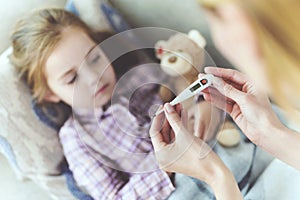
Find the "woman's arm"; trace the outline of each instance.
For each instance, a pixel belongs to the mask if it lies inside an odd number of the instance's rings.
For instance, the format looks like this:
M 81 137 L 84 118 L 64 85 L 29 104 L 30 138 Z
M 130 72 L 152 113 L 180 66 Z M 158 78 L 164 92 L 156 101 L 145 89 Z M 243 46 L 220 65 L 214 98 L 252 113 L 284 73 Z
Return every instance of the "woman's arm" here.
M 240 191 L 236 181 L 233 175 L 227 167 L 222 163 L 222 164 L 219 165 L 222 166 L 222 168 L 218 174 L 218 172 L 214 173 L 217 175 L 211 177 L 215 178 L 209 184 L 214 192 L 217 200 L 228 200 L 226 199 L 238 200 L 243 199 L 243 198 Z
M 300 170 L 300 160 L 299 156 L 300 144 L 300 134 L 297 132 L 290 129 L 286 127 L 282 124 L 280 122 L 279 126 L 272 126 L 266 129 L 265 137 L 261 139 L 260 146 L 274 156 L 293 167 L 299 170 Z
M 195 178 L 202 180 L 208 184 L 212 189 L 214 192 L 215 196 L 217 200 L 238 200 L 243 199 L 241 193 L 239 189 L 236 181 L 232 173 L 231 172 L 218 156 L 212 151 L 203 159 L 205 160 L 199 159 L 194 160 L 198 162 L 195 166 L 199 166 L 193 170 L 196 172 Z M 201 166 L 202 166 L 206 167 L 206 163 L 205 165 L 204 162 L 209 162 L 209 166 L 205 169 L 201 168 Z M 203 176 L 204 174 L 205 172 L 205 176 Z M 203 161 L 206 160 L 208 161 Z

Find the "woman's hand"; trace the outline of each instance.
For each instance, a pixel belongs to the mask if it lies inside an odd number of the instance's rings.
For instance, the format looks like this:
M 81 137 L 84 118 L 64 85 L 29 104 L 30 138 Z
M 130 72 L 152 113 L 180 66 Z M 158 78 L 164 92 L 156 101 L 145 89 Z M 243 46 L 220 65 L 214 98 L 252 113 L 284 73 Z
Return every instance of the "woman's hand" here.
M 154 118 L 150 129 L 150 133 L 155 152 L 156 158 L 161 168 L 170 172 L 177 172 L 198 178 L 206 182 L 211 182 L 216 171 L 220 170 L 219 168 L 224 167 L 223 163 L 207 144 L 186 129 L 186 118 L 184 113 L 180 109 L 180 105 L 176 105 L 176 110 L 168 103 L 164 105 L 164 110 L 166 117 L 162 114 L 159 115 Z M 179 116 L 182 115 L 182 118 Z
M 227 112 L 251 141 L 260 146 L 265 137 L 268 137 L 268 134 L 272 134 L 272 130 L 283 126 L 273 111 L 267 95 L 257 89 L 255 85 L 243 74 L 235 70 L 212 67 L 206 67 L 204 72 L 212 74 L 220 78 L 213 78 L 213 87 L 204 92 L 204 98 L 208 101 Z
M 220 123 L 222 119 L 222 113 L 224 112 L 217 108 L 213 105 L 205 101 L 203 101 L 193 105 L 188 111 L 188 130 L 194 133 L 195 136 L 205 141 L 207 141 L 213 138 L 214 137 Z
M 232 199 L 242 199 L 242 197 L 235 180 L 232 174 L 221 160 L 212 150 L 207 144 L 186 129 L 186 118 L 184 113 L 180 109 L 180 105 L 177 105 L 175 110 L 168 102 L 164 107 L 164 111 L 166 118 L 162 113 L 154 118 L 150 130 L 150 134 L 154 149 L 156 158 L 161 168 L 166 171 L 177 172 L 202 180 L 212 187 L 213 190 L 217 199 L 231 200 Z
M 257 89 L 254 83 L 253 83 L 243 74 L 235 70 L 212 67 L 205 68 L 205 72 L 212 74 L 220 78 L 213 78 L 213 88 L 205 91 L 204 98 L 218 107 L 226 111 L 233 119 L 250 140 L 276 157 L 299 170 L 300 170 L 299 148 L 300 140 L 300 135 L 295 131 L 289 129 L 282 124 L 273 111 L 267 95 Z M 224 99 L 226 99 L 224 104 Z

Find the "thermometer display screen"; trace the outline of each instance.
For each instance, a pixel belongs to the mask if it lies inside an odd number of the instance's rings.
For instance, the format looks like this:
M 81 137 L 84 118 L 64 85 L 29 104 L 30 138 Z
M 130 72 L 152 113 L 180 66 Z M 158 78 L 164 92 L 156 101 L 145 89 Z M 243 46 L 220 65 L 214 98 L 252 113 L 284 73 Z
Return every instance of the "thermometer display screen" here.
M 193 92 L 202 86 L 198 83 L 196 84 L 190 88 L 190 91 Z

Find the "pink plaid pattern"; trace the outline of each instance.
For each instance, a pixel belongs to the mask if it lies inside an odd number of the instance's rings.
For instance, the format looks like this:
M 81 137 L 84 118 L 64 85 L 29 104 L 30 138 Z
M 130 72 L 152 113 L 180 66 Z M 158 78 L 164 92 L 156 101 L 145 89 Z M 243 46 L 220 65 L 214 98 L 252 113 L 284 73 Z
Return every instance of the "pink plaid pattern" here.
M 81 111 L 76 111 L 73 116 L 69 119 L 61 129 L 59 134 L 66 158 L 77 182 L 79 186 L 84 187 L 94 199 L 124 200 L 145 199 L 153 200 L 158 199 L 166 199 L 172 192 L 175 189 L 170 179 L 166 173 L 158 168 L 153 152 L 153 148 L 148 133 L 150 122 L 146 116 L 151 105 L 155 103 L 161 104 L 157 95 L 150 95 L 157 90 L 148 89 L 143 92 L 137 92 L 134 96 L 133 104 L 129 108 L 134 108 L 134 112 L 129 112 L 128 108 L 121 103 L 113 104 L 104 111 L 101 107 L 92 113 Z

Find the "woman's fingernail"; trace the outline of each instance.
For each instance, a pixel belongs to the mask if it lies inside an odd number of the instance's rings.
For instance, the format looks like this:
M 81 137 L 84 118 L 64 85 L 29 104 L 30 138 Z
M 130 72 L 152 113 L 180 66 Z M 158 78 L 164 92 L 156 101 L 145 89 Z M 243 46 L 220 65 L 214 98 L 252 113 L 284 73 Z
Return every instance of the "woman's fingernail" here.
M 174 108 L 169 104 L 171 103 L 166 103 L 165 106 L 167 112 L 170 113 L 175 111 Z

